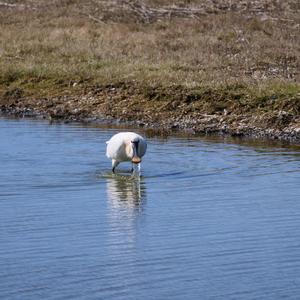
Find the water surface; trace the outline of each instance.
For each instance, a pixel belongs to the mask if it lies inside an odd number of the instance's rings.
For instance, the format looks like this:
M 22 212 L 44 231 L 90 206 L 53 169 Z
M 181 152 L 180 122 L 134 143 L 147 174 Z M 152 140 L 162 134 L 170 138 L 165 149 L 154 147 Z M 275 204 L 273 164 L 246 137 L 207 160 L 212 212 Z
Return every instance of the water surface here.
M 141 178 L 132 178 L 129 173 L 130 165 L 121 163 L 119 175 L 113 175 L 110 170 L 110 162 L 105 156 L 105 141 L 120 129 L 98 128 L 56 124 L 52 125 L 40 121 L 0 119 L 0 299 L 245 299 L 300 299 L 300 150 L 276 146 L 236 144 L 222 140 L 171 137 L 163 139 L 156 137 L 148 138 L 148 152 L 143 162 Z

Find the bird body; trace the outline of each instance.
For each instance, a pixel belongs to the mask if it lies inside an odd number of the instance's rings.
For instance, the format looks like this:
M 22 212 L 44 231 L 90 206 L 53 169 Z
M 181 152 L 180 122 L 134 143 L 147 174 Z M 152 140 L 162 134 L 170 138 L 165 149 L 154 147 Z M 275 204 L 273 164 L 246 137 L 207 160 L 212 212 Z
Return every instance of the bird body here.
M 107 143 L 106 156 L 112 160 L 112 171 L 114 172 L 116 167 L 120 162 L 129 161 L 136 164 L 140 163 L 142 158 L 146 152 L 147 144 L 146 140 L 141 136 L 133 132 L 122 132 L 112 136 L 110 140 L 105 143 Z

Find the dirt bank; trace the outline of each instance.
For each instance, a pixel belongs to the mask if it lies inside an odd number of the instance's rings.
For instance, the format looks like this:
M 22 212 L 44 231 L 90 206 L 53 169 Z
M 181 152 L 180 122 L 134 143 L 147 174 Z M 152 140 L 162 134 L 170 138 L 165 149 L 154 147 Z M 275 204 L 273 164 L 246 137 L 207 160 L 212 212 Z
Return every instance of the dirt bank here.
M 300 143 L 300 103 L 299 98 L 286 95 L 278 96 L 274 95 L 264 96 L 254 101 L 242 88 L 239 92 L 238 87 L 224 90 L 200 89 L 188 90 L 182 86 L 164 87 L 136 87 L 132 84 L 120 83 L 116 85 L 86 86 L 81 88 L 76 86 L 66 90 L 61 95 L 37 97 L 27 95 L 23 90 L 17 88 L 3 92 L 0 98 L 0 106 L 2 114 L 14 115 L 22 117 L 26 116 L 41 117 L 51 120 L 74 121 L 96 123 L 126 123 L 151 128 L 160 128 L 166 130 L 183 130 L 193 133 L 259 137 L 264 137 L 289 141 L 295 143 Z

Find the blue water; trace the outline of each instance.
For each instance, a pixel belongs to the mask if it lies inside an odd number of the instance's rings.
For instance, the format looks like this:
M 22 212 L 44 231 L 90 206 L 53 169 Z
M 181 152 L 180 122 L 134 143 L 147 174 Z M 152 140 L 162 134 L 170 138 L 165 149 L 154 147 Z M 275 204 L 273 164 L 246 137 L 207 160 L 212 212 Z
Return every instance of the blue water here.
M 148 137 L 148 151 L 142 164 L 142 178 L 130 177 L 130 164 L 121 164 L 117 176 L 110 172 L 110 162 L 105 156 L 105 141 L 121 129 L 84 127 L 76 125 L 49 124 L 41 121 L 0 119 L 0 299 L 205 299 L 300 299 L 300 149 L 277 146 L 237 144 L 224 140 L 176 137 Z

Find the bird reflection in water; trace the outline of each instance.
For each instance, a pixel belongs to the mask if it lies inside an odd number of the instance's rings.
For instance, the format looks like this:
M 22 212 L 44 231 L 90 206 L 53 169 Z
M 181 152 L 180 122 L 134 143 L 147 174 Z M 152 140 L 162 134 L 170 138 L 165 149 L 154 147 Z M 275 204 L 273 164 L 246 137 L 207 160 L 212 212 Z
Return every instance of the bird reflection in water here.
M 146 192 L 145 183 L 141 177 L 137 176 L 131 176 L 115 175 L 106 179 L 107 185 L 107 195 L 111 208 L 115 211 L 124 211 L 135 213 L 142 210 L 144 204 L 146 200 Z
M 142 212 L 146 202 L 146 194 L 145 183 L 142 178 L 133 176 L 125 176 L 117 174 L 105 179 L 106 181 L 107 190 L 108 220 L 109 228 L 106 242 L 109 246 L 109 251 L 107 254 L 107 261 L 112 261 L 114 262 L 119 259 L 121 260 L 126 256 L 126 264 L 132 266 L 137 259 L 134 254 L 137 246 L 139 228 L 141 221 L 146 216 Z

